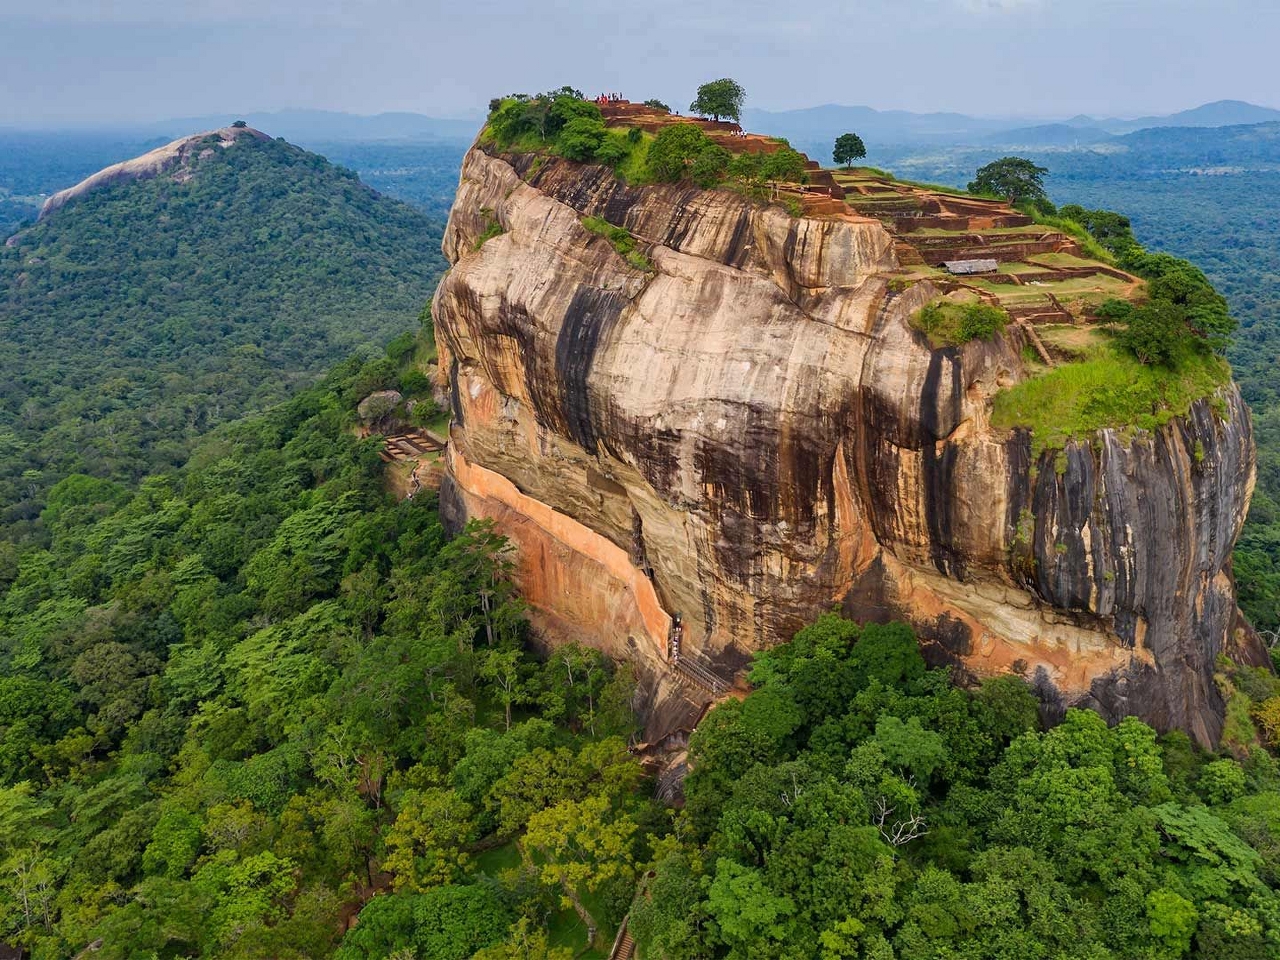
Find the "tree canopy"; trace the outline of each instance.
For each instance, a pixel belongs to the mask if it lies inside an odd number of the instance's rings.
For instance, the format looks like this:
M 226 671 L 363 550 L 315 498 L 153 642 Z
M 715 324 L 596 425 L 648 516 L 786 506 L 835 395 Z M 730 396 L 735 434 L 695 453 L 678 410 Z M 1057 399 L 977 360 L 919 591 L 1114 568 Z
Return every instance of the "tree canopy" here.
M 967 187 L 971 193 L 1001 198 L 1013 204 L 1028 202 L 1035 203 L 1047 201 L 1048 197 L 1043 184 L 1043 179 L 1049 171 L 1027 159 L 1011 156 L 994 161 L 980 168 Z
M 853 162 L 866 156 L 866 148 L 858 133 L 846 133 L 839 136 L 834 143 L 833 158 L 835 163 L 848 167 L 852 166 Z
M 698 88 L 697 94 L 690 106 L 690 111 L 703 116 L 709 116 L 718 121 L 724 119 L 739 121 L 746 93 L 742 86 L 733 79 L 725 78 L 701 84 Z

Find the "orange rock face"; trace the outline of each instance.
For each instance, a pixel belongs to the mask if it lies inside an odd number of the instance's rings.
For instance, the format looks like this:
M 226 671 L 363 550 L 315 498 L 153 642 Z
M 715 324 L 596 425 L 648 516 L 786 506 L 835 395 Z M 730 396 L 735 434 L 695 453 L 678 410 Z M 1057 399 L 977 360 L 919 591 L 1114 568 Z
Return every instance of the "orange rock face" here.
M 548 638 L 573 637 L 640 664 L 655 716 L 674 723 L 670 701 L 699 699 L 673 680 L 666 659 L 670 618 L 682 615 L 687 653 L 724 676 L 835 604 L 857 619 L 907 619 L 918 629 L 927 656 L 976 676 L 1012 671 L 1025 675 L 1052 709 L 1086 703 L 1113 719 L 1134 713 L 1160 727 L 1184 727 L 1205 744 L 1217 741 L 1223 706 L 1212 679 L 1214 658 L 1229 647 L 1236 614 L 1228 559 L 1252 490 L 1253 448 L 1248 413 L 1233 388 L 1155 434 L 1123 438 L 1111 432 L 1035 458 L 1028 435 L 991 428 L 991 397 L 1025 376 L 1021 327 L 991 341 L 935 350 L 907 321 L 941 291 L 930 279 L 901 283 L 896 239 L 878 221 L 853 214 L 796 218 L 727 193 L 672 186 L 626 188 L 608 170 L 545 158 L 491 155 L 476 147 L 467 156 L 443 247 L 453 264 L 434 300 L 435 330 L 454 417 L 442 503 L 455 524 L 470 516 L 491 517 L 519 548 L 521 586 Z M 587 215 L 624 227 L 638 240 L 653 269 L 636 269 L 581 223 Z M 504 232 L 478 245 L 495 220 Z

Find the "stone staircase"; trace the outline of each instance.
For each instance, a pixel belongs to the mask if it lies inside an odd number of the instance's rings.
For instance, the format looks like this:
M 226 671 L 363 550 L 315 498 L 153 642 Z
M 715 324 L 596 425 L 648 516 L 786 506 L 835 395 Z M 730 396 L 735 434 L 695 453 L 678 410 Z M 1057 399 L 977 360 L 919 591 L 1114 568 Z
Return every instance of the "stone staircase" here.
M 1016 320 L 1016 325 L 1023 331 L 1028 341 L 1041 359 L 1046 365 L 1051 367 L 1055 365 L 1051 356 L 1035 329 L 1032 323 L 1024 319 Z

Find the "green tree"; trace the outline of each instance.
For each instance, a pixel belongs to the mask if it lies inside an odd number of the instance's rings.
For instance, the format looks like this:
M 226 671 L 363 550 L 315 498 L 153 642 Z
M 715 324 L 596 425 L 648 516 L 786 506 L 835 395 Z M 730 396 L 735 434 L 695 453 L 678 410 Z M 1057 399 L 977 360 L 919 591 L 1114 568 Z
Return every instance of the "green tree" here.
M 714 144 L 709 144 L 697 153 L 689 172 L 690 177 L 696 185 L 704 189 L 711 189 L 723 181 L 728 171 L 731 156 L 727 150 Z
M 1194 904 L 1177 893 L 1166 889 L 1150 891 L 1146 899 L 1147 916 L 1152 937 L 1166 949 L 1164 956 L 1175 958 L 1185 955 L 1190 948 L 1198 918 Z
M 568 800 L 533 815 L 520 845 L 528 862 L 537 872 L 543 884 L 561 890 L 564 905 L 572 907 L 588 930 L 588 941 L 600 947 L 600 923 L 586 906 L 583 895 L 597 892 L 606 883 L 615 879 L 630 881 L 634 876 L 634 859 L 633 839 L 639 826 L 630 814 L 617 808 L 608 795 L 598 794 L 581 801 Z
M 739 121 L 745 96 L 745 91 L 742 86 L 732 79 L 725 78 L 702 84 L 698 87 L 697 94 L 689 109 L 693 113 L 712 117 L 716 120 L 726 119 Z
M 651 175 L 657 180 L 663 182 L 677 182 L 689 175 L 690 169 L 701 153 L 715 146 L 695 124 L 682 122 L 665 126 L 658 132 L 649 148 L 646 160 Z
M 479 950 L 491 946 L 504 938 L 512 919 L 493 887 L 476 885 L 445 885 L 427 891 L 414 902 L 414 940 L 419 956 L 449 960 L 466 960 Z
M 981 167 L 967 189 L 972 193 L 1002 198 L 1015 205 L 1024 202 L 1039 203 L 1047 201 L 1048 197 L 1043 185 L 1043 177 L 1048 174 L 1048 169 L 1037 165 L 1029 160 L 1017 157 L 1005 157 Z
M 410 894 L 387 893 L 373 898 L 360 911 L 356 925 L 347 931 L 334 956 L 334 960 L 385 960 L 414 945 L 415 922 L 415 909 L 420 897 Z
M 723 941 L 733 949 L 735 956 L 748 957 L 756 948 L 771 952 L 774 946 L 787 940 L 792 934 L 791 922 L 797 907 L 790 897 L 779 895 L 770 890 L 760 872 L 725 858 L 716 861 L 715 874 L 708 891 L 707 904 Z
M 463 848 L 473 830 L 473 809 L 452 791 L 439 788 L 428 788 L 420 790 L 409 790 L 401 797 L 397 817 L 384 837 L 387 850 L 384 867 L 393 874 L 396 891 L 420 892 L 459 879 L 467 867 L 470 858 Z
M 833 155 L 834 162 L 847 168 L 851 167 L 854 161 L 865 158 L 866 154 L 866 147 L 859 135 L 855 133 L 844 133 L 837 138 L 834 144 Z
M 570 947 L 557 947 L 549 944 L 547 932 L 538 928 L 526 917 L 521 917 L 511 928 L 506 941 L 500 944 L 488 947 L 476 952 L 472 960 L 572 960 L 574 953 Z
M 786 145 L 780 149 L 765 155 L 762 164 L 761 173 L 765 180 L 777 182 L 804 183 L 808 180 L 805 156 Z
M 606 129 L 602 119 L 588 117 L 576 117 L 567 122 L 557 138 L 557 147 L 562 155 L 572 160 L 587 162 L 595 158 L 597 152 L 605 139 Z
M 1187 324 L 1185 310 L 1173 303 L 1162 300 L 1157 300 L 1129 310 L 1118 338 L 1119 342 L 1143 364 L 1172 366 L 1190 347 L 1192 336 Z

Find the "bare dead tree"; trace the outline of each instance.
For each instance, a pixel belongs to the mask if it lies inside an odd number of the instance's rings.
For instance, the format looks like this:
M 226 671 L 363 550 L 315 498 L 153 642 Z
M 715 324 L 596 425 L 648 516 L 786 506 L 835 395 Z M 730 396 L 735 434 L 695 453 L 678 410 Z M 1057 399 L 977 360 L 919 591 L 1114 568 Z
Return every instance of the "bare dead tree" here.
M 900 819 L 894 817 L 895 807 L 889 805 L 887 798 L 882 795 L 875 800 L 873 816 L 877 827 L 884 841 L 895 848 L 902 846 L 928 833 L 926 822 L 922 816 L 917 813 Z

